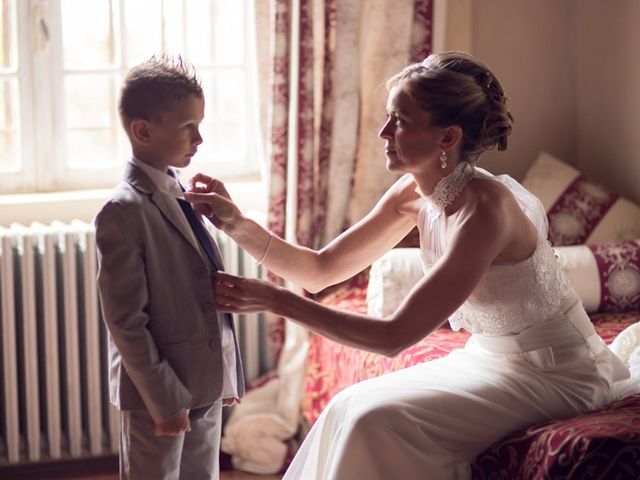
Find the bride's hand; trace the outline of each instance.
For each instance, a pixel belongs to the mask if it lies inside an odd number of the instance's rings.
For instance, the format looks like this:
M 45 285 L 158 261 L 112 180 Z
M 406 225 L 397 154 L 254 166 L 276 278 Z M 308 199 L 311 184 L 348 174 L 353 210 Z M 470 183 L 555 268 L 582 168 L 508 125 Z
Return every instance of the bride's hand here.
M 216 272 L 213 283 L 214 289 L 214 293 L 218 309 L 223 312 L 244 313 L 248 313 L 266 311 L 274 311 L 278 304 L 279 295 L 282 288 L 265 281 L 257 279 L 252 279 L 240 277 L 220 272 Z
M 194 205 L 194 210 L 210 219 L 217 228 L 224 229 L 234 224 L 237 219 L 241 217 L 241 212 L 232 200 L 223 182 L 198 172 L 189 181 L 189 190 L 184 193 L 185 199 Z

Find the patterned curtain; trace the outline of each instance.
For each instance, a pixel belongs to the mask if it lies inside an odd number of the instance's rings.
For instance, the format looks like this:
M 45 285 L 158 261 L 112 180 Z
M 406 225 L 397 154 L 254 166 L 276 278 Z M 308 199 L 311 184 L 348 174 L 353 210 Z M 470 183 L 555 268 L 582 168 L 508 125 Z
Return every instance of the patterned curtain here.
M 386 98 L 384 80 L 412 61 L 422 60 L 431 50 L 432 0 L 398 0 L 391 2 L 380 0 L 271 0 L 269 85 L 266 114 L 266 156 L 269 163 L 269 189 L 268 228 L 276 235 L 312 248 L 320 248 L 369 211 L 375 202 L 397 177 L 386 171 L 384 153 L 377 132 L 383 122 Z M 275 352 L 280 350 L 284 337 L 284 323 L 280 319 L 270 325 L 270 341 Z
M 353 174 L 353 189 L 348 208 L 349 215 L 348 221 L 351 225 L 368 213 L 382 195 L 399 176 L 388 173 L 385 166 L 386 162 L 383 150 L 383 142 L 377 137 L 377 133 L 385 117 L 386 97 L 384 81 L 410 63 L 424 59 L 431 51 L 433 5 L 431 0 L 397 0 L 393 2 L 373 2 L 377 6 L 363 10 L 360 56 L 361 60 L 360 67 L 361 71 L 360 94 L 362 101 L 360 109 L 355 170 Z
M 397 178 L 385 170 L 383 145 L 376 135 L 385 118 L 386 93 L 383 81 L 412 61 L 422 60 L 431 50 L 432 0 L 255 0 L 258 69 L 261 73 L 258 83 L 268 178 L 268 228 L 276 235 L 312 248 L 320 248 L 368 211 L 383 192 Z M 306 330 L 281 318 L 270 318 L 268 328 L 269 345 L 279 361 L 276 375 L 262 387 L 249 393 L 240 408 L 235 410 L 225 430 L 222 449 L 232 455 L 235 468 L 261 473 L 276 472 L 281 468 L 299 425 L 308 341 Z M 261 431 L 258 439 L 252 432 Z

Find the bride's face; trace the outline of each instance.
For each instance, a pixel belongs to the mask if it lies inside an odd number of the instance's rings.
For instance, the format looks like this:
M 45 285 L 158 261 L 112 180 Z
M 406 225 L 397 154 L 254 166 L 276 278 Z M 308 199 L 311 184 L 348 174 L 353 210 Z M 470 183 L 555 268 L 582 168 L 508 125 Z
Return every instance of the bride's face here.
M 387 103 L 387 120 L 379 132 L 379 137 L 385 140 L 385 152 L 387 160 L 387 169 L 390 171 L 408 173 L 418 173 L 431 168 L 437 163 L 440 152 L 439 147 L 444 128 L 432 126 L 431 115 L 419 107 L 401 87 L 396 85 L 390 91 Z

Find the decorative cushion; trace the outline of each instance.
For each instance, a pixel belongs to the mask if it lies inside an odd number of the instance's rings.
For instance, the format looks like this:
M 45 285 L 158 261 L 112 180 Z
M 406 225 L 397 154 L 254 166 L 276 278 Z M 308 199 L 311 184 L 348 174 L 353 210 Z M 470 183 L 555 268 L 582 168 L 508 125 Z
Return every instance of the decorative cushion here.
M 527 173 L 522 183 L 524 187 L 540 198 L 546 210 L 549 220 L 549 240 L 556 246 L 626 240 L 640 238 L 640 207 L 622 198 L 590 180 L 578 170 L 545 152 L 542 152 Z
M 420 250 L 416 248 L 395 248 L 373 263 L 370 270 L 367 292 L 367 314 L 378 317 L 385 317 L 393 313 L 399 306 L 413 287 L 424 275 L 421 263 Z
M 563 269 L 579 295 L 587 312 L 617 312 L 640 309 L 640 240 L 592 245 L 585 245 L 561 247 L 555 247 L 556 254 Z
M 621 312 L 635 309 L 640 310 L 640 239 L 591 245 L 582 245 L 559 247 L 555 248 L 556 255 L 565 273 L 576 290 L 587 312 Z M 368 314 L 377 317 L 385 317 L 391 314 L 397 309 L 413 287 L 424 275 L 422 268 L 419 248 L 398 248 L 387 253 L 371 265 L 366 297 Z

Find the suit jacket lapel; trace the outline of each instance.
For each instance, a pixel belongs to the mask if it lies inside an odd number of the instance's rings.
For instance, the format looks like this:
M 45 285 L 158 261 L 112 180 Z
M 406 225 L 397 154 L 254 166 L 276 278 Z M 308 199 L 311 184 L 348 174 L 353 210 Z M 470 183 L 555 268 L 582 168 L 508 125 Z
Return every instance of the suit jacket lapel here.
M 178 232 L 198 253 L 204 259 L 206 259 L 206 255 L 202 250 L 196 239 L 191 235 L 184 231 L 184 226 L 186 222 L 186 228 L 190 228 L 186 220 L 183 223 L 181 218 L 177 217 L 177 214 L 182 212 L 178 209 L 172 208 L 167 202 L 175 200 L 170 198 L 158 190 L 149 177 L 139 168 L 129 162 L 126 163 L 124 180 L 128 183 L 141 192 L 149 195 L 151 201 L 154 203 L 161 213 L 167 220 Z
M 167 202 L 176 201 L 176 200 L 169 197 L 158 191 L 155 191 L 151 196 L 151 200 L 159 209 L 164 216 L 178 231 L 198 252 L 203 258 L 206 258 L 194 235 L 185 231 L 185 228 L 190 228 L 185 219 L 178 217 L 178 214 L 182 215 L 182 212 L 171 207 Z

